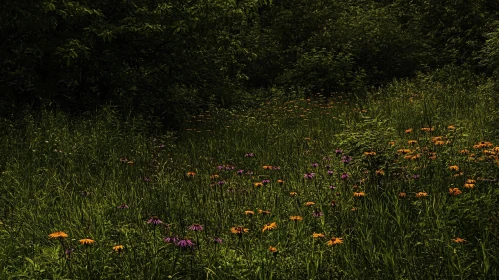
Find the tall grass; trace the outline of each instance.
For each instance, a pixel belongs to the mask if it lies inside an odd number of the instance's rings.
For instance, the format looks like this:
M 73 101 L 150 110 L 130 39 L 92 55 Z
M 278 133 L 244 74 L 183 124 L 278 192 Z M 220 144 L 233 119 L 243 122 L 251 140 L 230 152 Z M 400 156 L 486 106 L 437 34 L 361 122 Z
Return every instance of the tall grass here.
M 179 135 L 151 135 L 144 120 L 121 121 L 109 110 L 91 118 L 74 120 L 57 113 L 45 113 L 39 118 L 27 117 L 16 122 L 3 121 L 0 152 L 0 241 L 0 278 L 138 279 L 428 279 L 432 278 L 493 279 L 498 276 L 499 222 L 497 176 L 499 144 L 494 124 L 498 117 L 493 93 L 484 81 L 464 79 L 442 80 L 438 72 L 412 81 L 399 81 L 359 102 L 339 97 L 329 101 L 320 96 L 297 100 L 272 99 L 257 109 L 234 112 L 213 109 L 191 120 Z M 64 231 L 68 238 L 49 238 L 50 233 Z M 84 246 L 79 241 L 86 237 L 96 242 Z M 239 225 L 248 232 L 233 234 Z M 196 231 L 192 224 L 201 224 L 202 230 Z M 185 238 L 196 244 L 181 243 Z M 264 228 L 275 221 L 276 227 Z

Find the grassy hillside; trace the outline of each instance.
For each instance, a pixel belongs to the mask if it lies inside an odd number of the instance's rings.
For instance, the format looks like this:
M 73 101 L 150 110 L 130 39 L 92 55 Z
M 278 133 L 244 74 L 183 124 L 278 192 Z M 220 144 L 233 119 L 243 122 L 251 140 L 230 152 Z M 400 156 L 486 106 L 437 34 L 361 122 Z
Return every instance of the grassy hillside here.
M 274 279 L 493 279 L 498 275 L 499 229 L 498 189 L 499 143 L 496 121 L 498 116 L 495 93 L 487 83 L 471 75 L 455 77 L 444 70 L 410 81 L 399 81 L 361 101 L 339 96 L 329 99 L 319 95 L 306 99 L 287 100 L 274 91 L 274 98 L 257 109 L 235 112 L 213 109 L 191 119 L 181 133 L 152 136 L 147 122 L 139 119 L 120 121 L 110 109 L 90 118 L 72 119 L 61 113 L 47 113 L 13 122 L 3 121 L 0 125 L 3 133 L 0 137 L 0 278 L 5 279 L 125 279 Z

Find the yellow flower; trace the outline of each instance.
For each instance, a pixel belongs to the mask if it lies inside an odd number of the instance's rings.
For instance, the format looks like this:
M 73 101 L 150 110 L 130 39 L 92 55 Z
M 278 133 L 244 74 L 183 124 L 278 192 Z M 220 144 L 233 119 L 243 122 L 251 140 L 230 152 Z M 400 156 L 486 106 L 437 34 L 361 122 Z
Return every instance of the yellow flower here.
M 401 149 L 397 150 L 397 152 L 403 154 L 407 154 L 412 152 L 412 150 L 408 149 Z
M 354 192 L 353 195 L 355 197 L 360 197 L 358 198 L 363 197 L 365 196 L 365 193 L 363 192 Z
M 376 152 L 372 151 L 368 152 L 364 152 L 363 154 L 366 156 L 372 156 L 376 155 Z
M 85 245 L 91 245 L 95 243 L 95 241 L 91 239 L 83 239 L 79 240 L 80 244 Z
M 237 227 L 233 227 L 232 226 L 231 231 L 233 234 L 242 235 L 244 233 L 246 233 L 250 230 L 247 228 L 245 228 L 241 226 L 235 226 Z
M 300 219 L 300 221 L 304 219 L 300 216 L 290 216 L 290 219 L 294 221 L 299 221 Z
M 243 212 L 245 213 L 243 214 L 248 215 L 254 215 L 254 211 L 248 210 L 247 210 Z
M 193 177 L 197 174 L 194 172 L 190 171 L 185 174 L 189 177 Z
M 417 193 L 416 194 L 417 199 L 418 198 L 425 197 L 428 195 L 426 192 L 419 192 Z
M 405 131 L 406 134 L 412 133 L 413 129 L 411 128 L 406 130 Z
M 278 184 L 283 184 L 284 182 L 285 181 L 280 179 L 278 180 L 277 181 Z
M 475 186 L 475 184 L 469 183 L 465 183 L 464 187 L 468 189 L 473 189 Z
M 290 192 L 290 196 L 292 196 L 293 197 L 298 195 L 298 193 L 294 191 L 292 192 Z
M 49 238 L 52 239 L 64 239 L 68 237 L 68 236 L 65 232 L 59 231 L 57 232 L 55 232 L 48 235 Z
M 476 180 L 472 179 L 467 179 L 466 182 L 468 184 L 475 184 L 476 182 Z
M 455 237 L 457 238 L 451 239 L 451 240 L 456 243 L 463 243 L 468 242 L 464 239 L 459 237 Z
M 451 166 L 449 166 L 449 169 L 453 171 L 459 171 L 459 166 L 455 165 Z
M 262 169 L 267 170 L 272 170 L 272 166 L 268 165 L 266 165 L 262 167 L 264 168 Z
M 272 246 L 270 246 L 268 250 L 269 252 L 274 253 L 274 254 L 278 252 L 277 248 Z
M 314 238 L 325 238 L 325 235 L 321 233 L 316 233 L 314 232 L 312 236 Z
M 391 141 L 387 143 L 390 145 L 393 146 L 397 143 L 395 141 Z
M 339 244 L 342 244 L 343 242 L 343 238 L 333 237 L 326 243 L 328 245 L 326 246 L 331 246 Z
M 411 145 L 417 144 L 417 140 L 408 140 L 408 144 Z
M 124 246 L 122 245 L 117 245 L 112 247 L 113 251 L 118 252 L 122 252 L 124 250 Z
M 255 182 L 254 185 L 256 187 L 262 187 L 263 185 L 263 183 L 261 182 Z
M 306 201 L 305 206 L 311 206 L 316 204 L 313 202 L 307 202 Z
M 265 224 L 262 230 L 262 232 L 264 232 L 268 230 L 272 230 L 276 228 L 277 228 L 277 223 L 275 222 L 273 222 L 269 224 Z
M 469 150 L 465 149 L 463 149 L 458 152 L 461 154 L 468 154 L 469 152 Z
M 421 128 L 421 131 L 426 131 L 427 132 L 434 131 L 434 128 L 430 127 L 432 128 L 428 127 L 423 127 L 425 128 Z
M 460 188 L 449 188 L 449 194 L 452 195 L 456 196 L 462 193 L 459 189 Z

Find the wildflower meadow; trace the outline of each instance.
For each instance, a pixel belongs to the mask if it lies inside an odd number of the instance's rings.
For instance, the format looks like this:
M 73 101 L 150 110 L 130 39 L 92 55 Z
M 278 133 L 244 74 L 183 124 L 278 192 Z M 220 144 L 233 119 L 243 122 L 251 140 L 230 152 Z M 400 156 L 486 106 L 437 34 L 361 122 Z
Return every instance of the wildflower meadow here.
M 100 111 L 91 117 L 71 118 L 66 113 L 44 112 L 39 116 L 27 115 L 23 119 L 1 122 L 0 171 L 0 279 L 498 279 L 499 251 L 499 151 L 497 98 L 491 88 L 474 86 L 473 81 L 443 82 L 422 75 L 415 80 L 395 82 L 385 88 L 371 91 L 365 99 L 347 95 L 286 97 L 277 93 L 256 107 L 233 111 L 213 108 L 193 117 L 176 134 L 155 130 L 148 120 L 135 117 L 122 121 L 111 108 Z

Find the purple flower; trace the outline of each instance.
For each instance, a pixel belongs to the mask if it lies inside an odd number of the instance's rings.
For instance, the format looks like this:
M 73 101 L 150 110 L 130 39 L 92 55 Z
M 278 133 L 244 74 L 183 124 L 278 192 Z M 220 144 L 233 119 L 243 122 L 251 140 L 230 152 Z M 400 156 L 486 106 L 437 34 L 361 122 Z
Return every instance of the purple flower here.
M 224 165 L 220 165 L 216 168 L 219 170 L 221 170 L 225 168 L 225 166 Z
M 331 186 L 330 184 L 329 189 L 334 190 L 336 189 L 336 186 L 332 185 Z
M 245 157 L 254 157 L 254 154 L 252 153 L 247 153 L 246 152 Z
M 66 249 L 64 253 L 67 259 L 69 259 L 74 251 L 76 250 L 72 248 L 67 248 L 69 249 Z
M 339 155 L 343 153 L 343 150 L 339 149 L 336 149 L 335 151 L 336 155 Z
M 224 182 L 226 181 L 221 180 L 219 182 L 218 180 L 218 185 L 220 185 L 220 186 L 226 183 Z
M 334 200 L 332 200 L 330 204 L 332 206 L 330 207 L 334 207 L 337 206 L 337 202 Z
M 331 167 L 330 165 L 326 165 L 325 167 L 328 171 L 329 169 L 330 171 Z
M 157 216 L 153 216 L 146 222 L 149 224 L 151 224 L 155 226 L 163 223 Z
M 238 170 L 237 173 L 239 175 L 243 175 L 244 171 L 245 170 Z
M 161 144 L 157 147 L 161 149 L 162 149 L 166 147 L 166 145 L 165 144 Z
M 190 248 L 194 247 L 196 245 L 189 239 L 183 239 L 179 240 L 176 244 L 178 246 L 183 249 Z
M 304 173 L 304 178 L 307 179 L 311 180 L 315 175 L 315 173 L 306 173 L 305 175 Z
M 201 231 L 203 230 L 203 226 L 199 224 L 192 224 L 189 228 L 189 230 L 196 231 Z
M 150 182 L 151 180 L 151 178 L 146 176 L 142 179 L 146 182 Z
M 265 185 L 271 182 L 270 181 L 269 179 L 265 179 L 261 181 L 263 185 Z
M 341 179 L 344 180 L 348 179 L 349 175 L 348 177 L 348 173 L 344 173 L 341 175 Z
M 352 157 L 351 157 L 347 155 L 346 155 L 342 157 L 341 161 L 346 164 L 350 163 L 352 161 Z
M 126 204 L 122 204 L 117 207 L 120 209 L 127 209 L 130 207 Z
M 327 173 L 327 174 L 331 176 L 332 174 L 333 176 L 333 171 L 332 170 L 328 170 Z
M 319 164 L 317 163 L 312 163 L 311 166 L 315 168 L 319 166 Z
M 419 179 L 420 177 L 420 175 L 419 174 L 416 174 L 412 175 L 412 178 L 415 179 Z
M 280 170 L 281 169 L 280 166 L 272 166 L 272 170 Z
M 178 241 L 178 237 L 174 236 L 168 236 L 170 237 L 166 237 L 162 240 L 166 243 L 173 244 L 177 242 Z
M 253 175 L 253 172 L 249 171 L 245 173 L 247 174 L 245 175 Z
M 313 217 L 320 217 L 324 215 L 323 212 L 319 211 L 320 210 L 316 210 L 312 212 Z
M 216 236 L 213 240 L 214 243 L 217 244 L 222 244 L 223 242 L 223 240 L 221 238 L 217 237 Z

